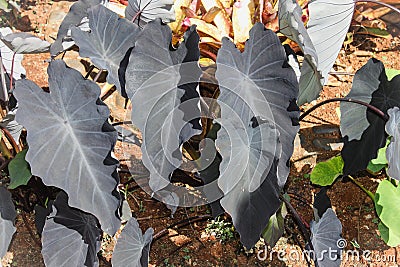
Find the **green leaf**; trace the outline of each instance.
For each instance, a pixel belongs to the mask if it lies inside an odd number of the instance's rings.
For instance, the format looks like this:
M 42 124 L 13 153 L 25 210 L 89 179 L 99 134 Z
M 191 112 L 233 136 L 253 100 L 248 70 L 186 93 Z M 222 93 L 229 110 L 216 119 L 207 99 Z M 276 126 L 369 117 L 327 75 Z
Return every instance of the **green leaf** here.
M 389 239 L 389 231 L 388 227 L 381 222 L 379 222 L 378 227 L 378 228 L 380 235 L 381 239 L 386 243 L 388 243 Z
M 376 175 L 384 168 L 388 165 L 384 164 L 376 164 L 372 163 L 372 162 L 371 160 L 368 164 L 367 169 L 371 174 Z
M 377 175 L 383 168 L 387 167 L 388 163 L 386 156 L 386 149 L 391 140 L 387 139 L 385 147 L 379 149 L 378 152 L 377 157 L 374 159 L 373 159 L 368 163 L 367 170 L 368 171 L 374 175 Z
M 8 7 L 8 1 L 6 0 L 0 0 L 0 9 L 6 12 L 10 12 L 11 11 Z
M 376 158 L 371 160 L 372 165 L 373 164 L 377 164 L 386 165 L 388 164 L 388 162 L 386 158 L 386 151 L 388 144 L 389 146 L 390 141 L 391 140 L 387 139 L 385 147 L 379 149 L 378 152 L 378 153 Z
M 274 247 L 277 242 L 284 232 L 284 218 L 285 218 L 287 214 L 287 210 L 286 206 L 284 202 L 282 202 L 281 206 L 275 214 L 270 217 L 267 227 L 263 231 L 262 235 L 265 241 L 270 247 Z
M 10 162 L 8 167 L 11 181 L 10 185 L 7 187 L 10 189 L 14 189 L 22 185 L 27 185 L 27 184 L 30 179 L 32 175 L 30 169 L 30 167 L 28 163 L 25 159 L 26 154 L 28 150 L 24 149 L 16 155 L 14 159 Z
M 383 180 L 379 185 L 375 195 L 375 207 L 378 215 L 383 225 L 380 225 L 379 229 L 381 233 L 382 239 L 390 246 L 394 247 L 400 245 L 400 226 L 398 214 L 400 213 L 400 187 L 393 185 L 389 180 Z M 385 226 L 387 229 L 386 231 Z
M 390 38 L 391 36 L 391 34 L 387 31 L 382 29 L 369 27 L 363 27 L 361 30 L 362 33 L 366 33 L 373 36 L 384 38 Z
M 337 177 L 343 174 L 343 167 L 344 165 L 343 160 L 341 156 L 336 156 L 324 162 L 321 162 L 317 164 L 311 173 L 310 177 L 312 183 L 318 185 L 322 186 L 326 186 L 330 185 L 334 182 Z
M 400 70 L 394 69 L 385 69 L 386 74 L 389 81 L 393 79 L 396 76 L 400 74 Z

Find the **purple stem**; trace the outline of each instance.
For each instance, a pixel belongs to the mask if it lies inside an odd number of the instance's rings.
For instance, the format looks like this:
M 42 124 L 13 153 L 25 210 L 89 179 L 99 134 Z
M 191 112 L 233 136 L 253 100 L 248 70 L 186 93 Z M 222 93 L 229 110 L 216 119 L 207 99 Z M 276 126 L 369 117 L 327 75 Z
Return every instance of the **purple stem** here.
M 332 102 L 348 102 L 357 104 L 365 106 L 379 116 L 385 121 L 389 120 L 388 119 L 388 115 L 376 107 L 372 105 L 362 101 L 349 98 L 333 98 L 321 102 L 312 107 L 306 111 L 299 117 L 299 121 L 301 121 L 308 115 L 319 107 Z

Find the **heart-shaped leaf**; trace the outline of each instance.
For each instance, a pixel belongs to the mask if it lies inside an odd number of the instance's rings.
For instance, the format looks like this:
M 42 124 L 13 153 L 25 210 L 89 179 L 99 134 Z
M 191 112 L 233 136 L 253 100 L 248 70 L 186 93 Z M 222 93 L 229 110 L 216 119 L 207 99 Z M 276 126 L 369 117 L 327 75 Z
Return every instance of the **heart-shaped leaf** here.
M 220 169 L 221 173 L 218 184 L 225 195 L 220 201 L 223 207 L 232 217 L 235 227 L 241 235 L 241 241 L 247 248 L 251 248 L 257 242 L 269 219 L 277 210 L 281 204 L 278 198 L 279 188 L 285 184 L 289 172 L 288 161 L 293 151 L 293 141 L 298 129 L 297 119 L 299 114 L 298 109 L 295 103 L 298 91 L 297 80 L 294 72 L 287 63 L 285 52 L 275 33 L 265 29 L 263 24 L 257 22 L 250 32 L 250 38 L 245 45 L 245 50 L 242 54 L 232 42 L 225 38 L 217 57 L 217 70 L 216 74 L 220 87 L 220 94 L 218 101 L 221 108 L 221 118 L 216 121 L 222 126 L 215 143 L 222 158 Z
M 255 118 L 260 117 L 260 121 L 268 121 L 274 124 L 279 133 L 282 146 L 282 154 L 279 161 L 278 173 L 278 185 L 284 186 L 289 172 L 288 162 L 293 152 L 293 141 L 298 129 L 298 120 L 299 110 L 295 103 L 298 93 L 297 79 L 294 72 L 287 63 L 285 52 L 277 37 L 272 31 L 266 30 L 262 24 L 255 24 L 251 31 L 250 38 L 246 43 L 245 51 L 241 53 L 232 42 L 224 38 L 222 48 L 218 51 L 216 76 L 220 85 L 221 92 L 218 101 L 234 109 L 247 128 L 254 123 Z M 227 111 L 225 117 L 229 118 L 231 111 Z M 241 101 L 239 105 L 235 105 L 236 101 Z
M 400 245 L 400 225 L 398 215 L 400 212 L 400 206 L 397 204 L 400 203 L 400 187 L 393 184 L 387 180 L 384 180 L 380 182 L 375 195 L 375 205 L 376 211 L 381 221 L 385 227 L 381 226 L 380 230 L 386 227 L 387 231 L 386 238 L 384 238 L 385 242 L 390 246 L 394 247 Z
M 68 206 L 68 197 L 64 192 L 60 192 L 53 204 L 53 211 L 45 223 L 42 234 L 42 253 L 45 265 L 49 267 L 86 266 L 99 266 L 97 253 L 100 249 L 101 230 L 98 226 L 98 221 L 93 215 L 86 213 Z
M 60 26 L 57 34 L 57 38 L 50 48 L 50 52 L 51 56 L 55 56 L 64 50 L 63 43 L 64 39 L 68 34 L 70 28 L 75 26 L 79 26 L 84 18 L 87 17 L 87 10 L 91 7 L 99 4 L 103 1 L 99 0 L 79 0 L 72 5 L 69 11 L 62 22 Z
M 389 145 L 386 150 L 386 156 L 388 164 L 387 174 L 391 177 L 395 179 L 400 180 L 400 161 L 399 163 L 400 155 L 400 111 L 398 107 L 393 108 L 388 110 L 389 120 L 386 124 L 385 128 L 387 133 L 391 136 L 391 141 Z
M 141 35 L 138 39 L 130 57 L 126 73 L 126 91 L 132 102 L 132 121 L 143 133 L 142 154 L 143 163 L 150 172 L 150 186 L 153 191 L 158 191 L 168 185 L 170 174 L 181 165 L 182 157 L 180 145 L 194 135 L 201 132 L 192 128 L 184 118 L 184 113 L 181 109 L 192 112 L 193 105 L 187 106 L 180 104 L 186 88 L 180 86 L 190 83 L 196 87 L 200 77 L 201 73 L 197 60 L 193 59 L 189 54 L 199 55 L 198 42 L 187 41 L 193 38 L 198 39 L 195 27 L 191 27 L 184 36 L 185 41 L 175 50 L 171 48 L 171 30 L 167 25 L 163 25 L 159 19 L 146 25 Z M 185 101 L 190 103 L 194 101 Z
M 108 71 L 107 80 L 109 84 L 115 84 L 119 92 L 126 98 L 125 90 L 120 80 L 125 78 L 125 73 L 122 73 L 122 78 L 119 72 L 121 63 L 129 49 L 133 47 L 140 32 L 139 27 L 127 20 L 119 17 L 118 15 L 102 5 L 98 5 L 89 9 L 88 13 L 90 32 L 85 32 L 76 27 L 72 28 L 72 36 L 75 42 L 79 47 L 79 52 L 81 57 L 89 57 L 95 66 Z
M 14 52 L 18 54 L 27 54 L 44 53 L 48 52 L 50 47 L 50 43 L 39 38 L 29 33 L 23 32 L 18 32 L 5 35 L 1 34 L 0 36 L 0 40 L 10 48 Z
M 318 56 L 318 69 L 322 74 L 322 78 L 327 82 L 328 74 L 331 69 L 339 53 L 353 17 L 355 2 L 352 0 L 333 0 L 329 1 L 321 0 L 313 0 L 308 3 L 309 15 L 309 20 L 307 24 L 307 32 Z
M 310 102 L 317 98 L 322 88 L 323 80 L 321 74 L 317 69 L 318 63 L 318 56 L 310 37 L 302 21 L 302 10 L 296 0 L 283 0 L 279 2 L 279 22 L 280 32 L 297 43 L 298 43 L 304 54 L 304 58 L 301 69 L 301 74 L 299 82 L 299 91 L 298 104 L 301 105 L 307 102 Z
M 11 193 L 4 187 L 0 186 L 0 260 L 6 253 L 10 244 L 13 235 L 16 231 L 16 227 L 14 226 L 14 222 L 16 217 L 16 213 L 14 205 L 11 198 Z
M 342 225 L 340 221 L 337 217 L 333 210 L 329 207 L 319 220 L 318 222 L 312 221 L 310 227 L 312 235 L 311 240 L 314 250 L 315 256 L 317 260 L 319 266 L 328 267 L 339 267 L 341 263 L 341 250 L 344 248 L 339 246 L 341 244 L 339 241 L 341 238 L 342 229 Z
M 20 80 L 16 82 L 15 96 L 20 104 L 15 119 L 27 129 L 27 140 L 29 148 L 25 159 L 30 163 L 32 175 L 39 176 L 46 185 L 59 187 L 68 193 L 70 197 L 70 205 L 93 214 L 99 218 L 103 230 L 112 235 L 119 229 L 120 221 L 115 215 L 120 203 L 113 193 L 119 181 L 115 176 L 117 164 L 116 160 L 111 160 L 110 155 L 117 138 L 117 133 L 108 123 L 109 110 L 98 98 L 101 90 L 96 83 L 84 79 L 80 73 L 67 67 L 63 61 L 57 60 L 51 62 L 48 69 L 50 93 L 45 92 L 30 80 Z
M 144 26 L 149 22 L 156 19 L 161 19 L 165 23 L 171 22 L 175 20 L 174 4 L 174 0 L 128 0 L 128 5 L 125 11 L 125 18 L 133 22 L 138 21 L 140 26 Z
M 136 219 L 132 217 L 125 226 L 120 235 L 115 246 L 111 261 L 113 266 L 140 267 L 148 267 L 150 247 L 153 236 L 154 231 L 151 227 L 147 229 L 144 235 L 143 235 L 138 223 Z
M 344 167 L 343 172 L 345 175 L 357 172 L 366 168 L 370 160 L 376 158 L 378 149 L 384 147 L 386 142 L 385 121 L 373 112 L 366 109 L 366 107 L 351 103 L 341 102 L 341 131 L 344 138 L 344 146 L 341 153 L 344 161 Z M 400 74 L 388 82 L 383 65 L 379 60 L 371 59 L 355 74 L 353 85 L 351 90 L 347 97 L 368 103 L 377 108 L 386 114 L 388 109 L 396 106 L 400 106 L 400 96 L 399 92 L 400 84 Z M 356 150 L 358 157 L 353 157 Z
M 12 159 L 8 166 L 11 181 L 9 186 L 7 187 L 10 189 L 14 189 L 21 185 L 27 185 L 32 175 L 30 171 L 30 169 L 29 164 L 26 162 L 25 157 L 28 149 L 24 149 L 24 150 L 18 153 L 13 160 Z
M 341 156 L 337 156 L 330 159 L 324 162 L 320 162 L 315 166 L 310 175 L 311 181 L 314 184 L 322 186 L 327 186 L 332 184 L 336 179 L 338 177 L 343 174 L 343 164 L 344 166 L 343 160 Z

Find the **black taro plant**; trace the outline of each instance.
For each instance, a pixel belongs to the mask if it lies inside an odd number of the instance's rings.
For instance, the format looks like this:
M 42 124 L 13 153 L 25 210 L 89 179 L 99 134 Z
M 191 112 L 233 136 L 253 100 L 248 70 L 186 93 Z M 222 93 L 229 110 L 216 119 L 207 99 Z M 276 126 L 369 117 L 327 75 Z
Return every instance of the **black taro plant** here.
M 351 21 L 355 3 L 351 0 L 311 1 L 308 6 L 311 17 L 305 27 L 302 21 L 302 11 L 295 0 L 280 0 L 279 5 L 280 32 L 297 43 L 305 56 L 300 67 L 293 51 L 284 48 L 276 34 L 259 23 L 254 23 L 242 53 L 229 38 L 224 38 L 216 56 L 214 65 L 200 66 L 199 36 L 194 25 L 187 28 L 177 45 L 172 41 L 173 33 L 166 23 L 174 20 L 173 1 L 129 1 L 125 18 L 121 18 L 98 0 L 78 0 L 72 7 L 59 28 L 57 39 L 52 45 L 29 34 L 3 32 L 1 52 L 4 67 L 1 71 L 4 107 L 9 112 L 1 126 L 6 138 L 13 146 L 13 151 L 8 151 L 4 140 L 0 149 L 9 162 L 10 190 L 22 185 L 32 186 L 41 180 L 44 184 L 36 192 L 44 202 L 35 208 L 38 229 L 42 237 L 42 253 L 46 266 L 99 266 L 98 255 L 103 231 L 112 236 L 120 229 L 122 217 L 128 218 L 115 246 L 111 262 L 113 266 L 147 266 L 153 233 L 150 227 L 143 235 L 119 189 L 119 162 L 112 154 L 119 134 L 110 123 L 110 109 L 100 100 L 99 74 L 92 81 L 67 65 L 59 56 L 75 44 L 79 49 L 80 56 L 86 58 L 101 72 L 107 70 L 107 82 L 114 85 L 118 92 L 131 102 L 131 122 L 142 131 L 142 162 L 149 172 L 146 191 L 167 205 L 173 213 L 178 206 L 194 206 L 210 204 L 215 218 L 225 212 L 230 215 L 243 245 L 248 249 L 253 248 L 262 235 L 267 244 L 273 247 L 284 231 L 286 214 L 291 212 L 303 235 L 306 249 L 313 250 L 315 266 L 340 266 L 340 258 L 318 257 L 329 249 L 339 255 L 343 247 L 340 242 L 342 227 L 323 188 L 314 201 L 315 218 L 309 230 L 288 199 L 284 188 L 288 177 L 295 137 L 299 130 L 299 123 L 312 111 L 327 102 L 341 101 L 341 131 L 345 141 L 342 156 L 316 166 L 311 175 L 311 183 L 327 187 L 342 177 L 348 177 L 360 186 L 375 202 L 381 236 L 389 246 L 400 245 L 400 224 L 396 216 L 398 212 L 400 168 L 399 162 L 400 102 L 400 75 L 388 80 L 382 62 L 372 59 L 356 73 L 350 94 L 344 98 L 329 100 L 317 105 L 301 115 L 298 106 L 317 98 L 340 49 Z M 49 87 L 46 91 L 23 77 L 20 54 L 47 52 L 52 56 L 48 67 Z M 16 214 L 11 195 L 4 185 L 0 186 L 0 258 L 4 256 L 16 229 L 14 225 Z M 356 172 L 367 168 L 387 141 L 386 156 L 381 168 L 387 168 L 387 179 L 381 182 L 375 194 L 367 190 L 352 177 Z M 173 183 L 172 177 L 177 168 L 200 178 L 205 184 L 195 188 L 197 193 Z M 191 158 L 194 168 L 184 166 L 183 157 Z M 207 97 L 206 84 L 214 85 L 215 91 Z M 20 137 L 22 127 L 26 128 L 27 136 Z M 24 150 L 20 152 L 19 140 L 23 141 Z

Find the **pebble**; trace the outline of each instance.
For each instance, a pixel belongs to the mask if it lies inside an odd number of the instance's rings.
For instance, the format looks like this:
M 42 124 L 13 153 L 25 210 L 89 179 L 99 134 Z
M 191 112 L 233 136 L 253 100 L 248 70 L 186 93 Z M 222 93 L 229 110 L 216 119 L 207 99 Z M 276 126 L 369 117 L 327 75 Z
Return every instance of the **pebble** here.
M 335 127 L 326 126 L 328 127 L 323 126 L 325 127 L 313 127 L 312 129 L 315 134 L 339 134 L 339 127 L 335 126 Z

